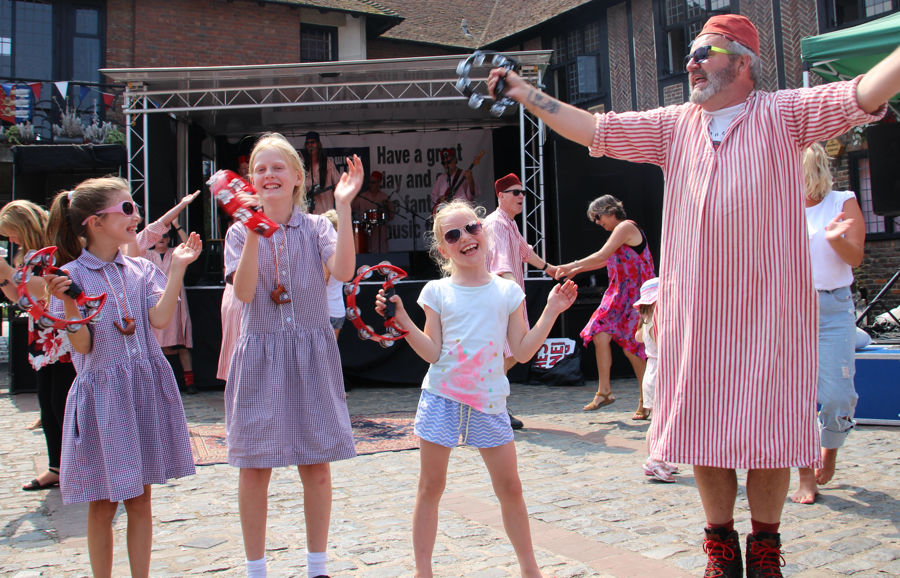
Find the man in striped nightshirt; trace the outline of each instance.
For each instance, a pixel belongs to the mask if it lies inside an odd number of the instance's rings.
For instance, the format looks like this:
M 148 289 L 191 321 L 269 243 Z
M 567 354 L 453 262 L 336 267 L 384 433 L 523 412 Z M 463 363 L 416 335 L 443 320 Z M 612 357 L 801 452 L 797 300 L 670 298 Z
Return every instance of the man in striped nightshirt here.
M 590 154 L 659 165 L 665 174 L 659 296 L 657 307 L 659 366 L 656 406 L 648 440 L 652 459 L 692 464 L 707 523 L 703 548 L 708 555 L 707 576 L 741 576 L 743 567 L 733 515 L 738 485 L 735 469 L 748 469 L 746 488 L 753 532 L 747 536 L 746 576 L 781 576 L 779 523 L 788 490 L 791 467 L 820 463 L 816 424 L 817 298 L 812 279 L 804 217 L 802 153 L 809 144 L 837 136 L 855 126 L 875 121 L 884 114 L 886 101 L 900 91 L 900 48 L 864 75 L 850 81 L 769 93 L 755 90 L 761 69 L 758 31 L 746 17 L 728 14 L 710 17 L 684 60 L 690 83 L 690 103 L 653 110 L 593 115 L 547 96 L 505 68 L 491 71 L 489 90 L 505 77 L 506 93 L 560 134 L 589 147 Z

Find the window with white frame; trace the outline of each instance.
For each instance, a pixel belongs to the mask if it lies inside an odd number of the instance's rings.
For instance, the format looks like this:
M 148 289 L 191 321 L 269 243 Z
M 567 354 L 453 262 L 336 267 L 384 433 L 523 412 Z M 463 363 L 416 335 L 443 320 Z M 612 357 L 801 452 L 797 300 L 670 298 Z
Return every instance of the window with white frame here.
M 301 62 L 325 62 L 338 60 L 337 28 L 333 27 L 307 24 L 301 24 L 300 35 L 300 56 Z

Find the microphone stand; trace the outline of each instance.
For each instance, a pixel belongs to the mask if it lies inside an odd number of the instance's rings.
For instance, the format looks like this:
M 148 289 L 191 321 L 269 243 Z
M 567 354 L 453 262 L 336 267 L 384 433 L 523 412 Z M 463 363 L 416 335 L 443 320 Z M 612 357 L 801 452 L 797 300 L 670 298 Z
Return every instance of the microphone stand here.
M 413 252 L 418 251 L 417 244 L 418 235 L 415 229 L 416 219 L 420 219 L 425 224 L 427 224 L 427 219 L 420 216 L 419 212 L 404 206 L 399 202 L 395 202 L 394 207 L 396 208 L 395 215 L 400 217 L 410 223 L 413 248 L 412 247 Z M 390 201 L 391 198 L 397 191 L 388 192 L 388 198 Z M 401 211 L 407 214 L 405 215 L 401 214 Z M 363 196 L 362 194 L 357 196 Z

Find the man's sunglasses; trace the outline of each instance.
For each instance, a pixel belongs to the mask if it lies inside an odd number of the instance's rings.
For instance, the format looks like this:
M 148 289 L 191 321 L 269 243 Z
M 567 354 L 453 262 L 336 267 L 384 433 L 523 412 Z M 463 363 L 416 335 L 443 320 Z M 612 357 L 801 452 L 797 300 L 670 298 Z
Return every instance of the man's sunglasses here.
M 461 229 L 457 228 L 448 230 L 444 234 L 444 239 L 449 244 L 455 244 L 460 240 L 462 233 Z M 479 235 L 482 231 L 482 224 L 479 222 L 474 222 L 468 224 L 464 227 L 467 233 L 472 236 Z
M 508 190 L 502 191 L 504 193 L 508 193 L 513 195 L 514 196 L 519 196 L 524 194 L 524 190 L 522 189 L 512 189 Z
M 90 215 L 82 222 L 82 226 L 85 226 L 91 216 L 98 216 L 109 213 L 119 213 L 126 216 L 130 216 L 134 214 L 140 214 L 141 206 L 133 201 L 128 200 L 118 203 L 91 215 Z
M 714 52 L 729 55 L 737 54 L 725 49 L 709 45 L 704 46 L 700 46 L 691 53 L 685 56 L 684 61 L 685 68 L 690 62 L 692 60 L 698 64 L 705 62 L 710 58 L 710 52 Z

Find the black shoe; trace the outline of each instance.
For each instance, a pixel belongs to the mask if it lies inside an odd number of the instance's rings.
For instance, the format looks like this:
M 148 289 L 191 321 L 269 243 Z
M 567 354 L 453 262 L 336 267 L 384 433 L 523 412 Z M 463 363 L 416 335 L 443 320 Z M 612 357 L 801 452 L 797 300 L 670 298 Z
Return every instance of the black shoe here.
M 190 395 L 198 394 L 199 390 L 196 386 L 192 384 L 192 385 L 188 386 L 183 389 L 182 388 L 182 393 Z
M 781 567 L 786 564 L 781 554 L 780 534 L 776 533 L 759 532 L 755 535 L 751 534 L 747 536 L 746 545 L 746 566 L 748 578 L 782 578 Z
M 517 430 L 521 429 L 525 426 L 522 421 L 515 417 L 508 411 L 508 415 L 510 420 L 510 424 L 513 430 Z
M 723 528 L 710 529 L 705 527 L 705 539 L 703 543 L 703 551 L 709 556 L 704 578 L 743 578 L 743 570 L 740 547 L 740 542 L 737 532 L 733 530 L 729 532 Z

